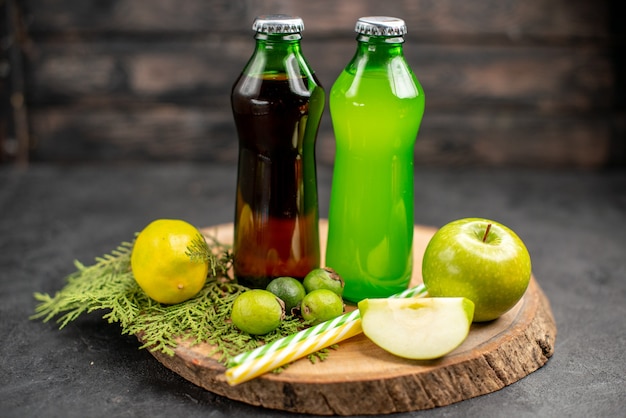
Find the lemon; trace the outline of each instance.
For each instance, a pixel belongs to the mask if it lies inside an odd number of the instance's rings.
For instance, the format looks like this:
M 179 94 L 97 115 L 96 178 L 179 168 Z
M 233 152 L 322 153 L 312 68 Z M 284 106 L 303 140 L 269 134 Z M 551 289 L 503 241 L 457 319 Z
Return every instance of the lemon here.
M 188 247 L 194 239 L 201 235 L 197 228 L 185 221 L 172 219 L 159 219 L 152 222 L 141 231 L 137 237 L 131 255 L 131 267 L 135 280 L 147 295 L 156 301 L 165 304 L 176 304 L 192 298 L 202 289 L 206 281 L 208 270 L 208 262 L 192 261 L 186 253 Z

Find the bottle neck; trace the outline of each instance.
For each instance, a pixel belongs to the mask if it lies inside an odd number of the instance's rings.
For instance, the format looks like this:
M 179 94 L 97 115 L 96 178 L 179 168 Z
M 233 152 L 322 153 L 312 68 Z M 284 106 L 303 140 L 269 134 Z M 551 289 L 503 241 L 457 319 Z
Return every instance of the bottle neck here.
M 393 61 L 401 60 L 404 63 L 404 58 L 402 45 L 405 39 L 401 36 L 374 36 L 359 34 L 357 37 L 357 46 L 355 54 L 345 70 L 352 74 L 361 73 L 364 71 L 372 72 L 377 71 L 386 74 L 392 60 Z
M 403 50 L 402 45 L 405 39 L 401 36 L 395 36 L 391 37 L 385 36 L 374 36 L 359 34 L 357 37 L 357 54 L 367 55 L 368 56 L 393 57 L 400 55 L 403 55 Z
M 257 33 L 255 36 L 256 42 L 255 53 L 264 53 L 281 56 L 292 55 L 290 54 L 300 53 L 300 45 L 301 35 L 300 33 L 286 34 L 273 34 Z
M 250 75 L 263 75 L 268 76 L 286 74 L 290 77 L 297 75 L 301 72 L 300 67 L 300 63 L 304 61 L 301 52 L 301 33 L 281 34 L 272 34 L 258 33 L 255 35 L 256 43 L 254 52 L 245 71 Z
M 296 33 L 274 34 L 270 34 L 259 32 L 255 33 L 255 38 L 258 42 L 259 40 L 271 42 L 299 42 L 302 37 L 301 33 Z

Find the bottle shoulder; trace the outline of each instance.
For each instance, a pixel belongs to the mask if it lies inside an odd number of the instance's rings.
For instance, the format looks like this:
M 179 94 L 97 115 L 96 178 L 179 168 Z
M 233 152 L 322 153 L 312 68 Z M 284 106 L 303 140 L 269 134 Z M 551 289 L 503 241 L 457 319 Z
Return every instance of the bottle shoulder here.
M 386 72 L 390 70 L 408 72 L 412 71 L 402 52 L 401 48 L 389 49 L 388 48 L 372 50 L 367 50 L 360 46 L 357 50 L 352 58 L 345 68 L 348 72 L 355 73 L 359 70 L 362 72 Z
M 321 86 L 315 75 L 314 71 L 302 53 L 292 52 L 282 54 L 270 53 L 262 51 L 255 51 L 242 70 L 242 75 L 267 79 L 279 79 L 302 78 L 310 79 L 313 84 L 317 86 Z
M 424 93 L 421 84 L 404 59 L 402 63 L 392 62 L 385 66 L 374 66 L 358 65 L 346 67 L 335 81 L 330 92 L 330 97 L 345 97 L 375 100 L 382 97 L 391 96 L 401 99 L 410 99 L 423 100 Z

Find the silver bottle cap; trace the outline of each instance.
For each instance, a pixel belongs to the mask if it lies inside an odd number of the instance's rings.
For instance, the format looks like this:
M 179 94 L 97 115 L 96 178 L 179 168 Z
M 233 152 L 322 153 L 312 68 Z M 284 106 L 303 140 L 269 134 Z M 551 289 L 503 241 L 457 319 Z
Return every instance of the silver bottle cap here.
M 395 17 L 379 16 L 370 16 L 368 17 L 362 17 L 358 19 L 355 27 L 355 31 L 361 34 L 373 36 L 401 36 L 407 33 L 407 28 L 404 20 Z
M 304 25 L 303 21 L 300 17 L 278 14 L 272 15 L 262 15 L 257 17 L 254 21 L 252 28 L 254 31 L 269 34 L 285 34 L 298 33 L 304 31 Z

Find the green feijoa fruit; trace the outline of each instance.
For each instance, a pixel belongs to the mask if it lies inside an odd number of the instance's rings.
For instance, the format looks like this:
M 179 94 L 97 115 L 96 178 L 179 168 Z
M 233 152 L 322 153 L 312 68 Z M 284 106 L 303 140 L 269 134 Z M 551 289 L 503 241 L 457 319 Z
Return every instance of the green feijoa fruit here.
M 300 304 L 306 293 L 306 291 L 302 283 L 293 277 L 285 277 L 274 278 L 265 289 L 269 291 L 281 299 L 285 304 L 285 309 L 287 313 L 291 313 L 292 309 L 296 307 Z
M 264 335 L 276 329 L 280 324 L 285 314 L 284 303 L 272 293 L 266 290 L 260 289 L 254 289 L 242 293 L 234 300 L 231 313 L 231 319 L 233 324 L 242 331 L 254 335 Z
M 303 281 L 303 284 L 307 293 L 319 289 L 327 289 L 332 291 L 341 297 L 343 295 L 344 281 L 338 273 L 330 267 L 325 267 L 323 268 L 318 268 L 311 271 L 306 275 Z
M 303 318 L 308 321 L 312 321 L 313 325 L 332 319 L 340 315 L 344 312 L 344 304 L 342 298 L 332 291 L 327 289 L 316 289 L 307 294 L 303 299 L 301 303 L 301 314 Z

